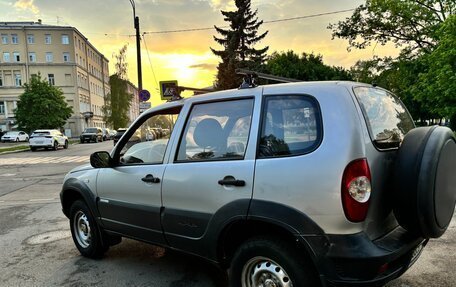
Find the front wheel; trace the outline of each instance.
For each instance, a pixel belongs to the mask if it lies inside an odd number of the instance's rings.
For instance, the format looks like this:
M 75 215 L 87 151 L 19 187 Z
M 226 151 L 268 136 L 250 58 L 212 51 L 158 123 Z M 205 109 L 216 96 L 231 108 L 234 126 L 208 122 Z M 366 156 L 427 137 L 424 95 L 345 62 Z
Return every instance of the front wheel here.
M 86 204 L 82 200 L 77 200 L 72 205 L 70 211 L 70 227 L 73 240 L 77 248 L 83 256 L 90 258 L 100 258 L 107 249 L 107 245 L 103 245 L 98 226 Z
M 56 141 L 54 141 L 53 147 L 53 151 L 54 149 L 56 151 L 58 148 L 58 142 Z
M 69 145 L 68 141 L 65 141 L 64 148 L 64 149 L 68 149 Z
M 320 286 L 312 264 L 307 257 L 291 245 L 279 239 L 266 237 L 258 237 L 249 240 L 242 244 L 235 254 L 231 263 L 229 274 L 230 287 L 250 287 L 273 286 L 281 287 L 312 286 Z

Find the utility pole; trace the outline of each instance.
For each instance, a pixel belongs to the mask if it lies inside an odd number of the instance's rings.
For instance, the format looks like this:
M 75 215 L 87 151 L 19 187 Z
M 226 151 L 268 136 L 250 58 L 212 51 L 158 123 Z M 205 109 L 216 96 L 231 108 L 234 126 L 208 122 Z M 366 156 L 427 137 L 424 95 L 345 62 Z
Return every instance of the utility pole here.
M 134 27 L 136 31 L 136 39 L 137 59 L 137 63 L 138 83 L 138 91 L 140 92 L 142 89 L 142 74 L 141 61 L 140 40 L 140 31 L 139 18 L 136 14 L 135 9 L 135 4 L 134 0 L 129 0 L 132 6 L 133 10 L 134 23 Z

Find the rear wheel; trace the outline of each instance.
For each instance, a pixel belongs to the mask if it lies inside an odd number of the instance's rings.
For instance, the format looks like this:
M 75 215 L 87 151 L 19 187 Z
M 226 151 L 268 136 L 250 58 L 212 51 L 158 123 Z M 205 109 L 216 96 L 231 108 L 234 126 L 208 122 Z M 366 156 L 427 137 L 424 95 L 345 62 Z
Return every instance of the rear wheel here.
M 70 211 L 70 226 L 73 240 L 77 248 L 83 256 L 91 258 L 100 258 L 109 247 L 107 244 L 103 244 L 99 228 L 86 204 L 82 200 L 77 200 L 72 205 Z
M 287 287 L 298 286 L 302 287 L 311 286 L 320 286 L 311 262 L 295 248 L 290 244 L 282 240 L 271 237 L 257 237 L 249 240 L 242 244 L 235 254 L 232 261 L 229 273 L 231 287 L 261 287 L 266 286 Z

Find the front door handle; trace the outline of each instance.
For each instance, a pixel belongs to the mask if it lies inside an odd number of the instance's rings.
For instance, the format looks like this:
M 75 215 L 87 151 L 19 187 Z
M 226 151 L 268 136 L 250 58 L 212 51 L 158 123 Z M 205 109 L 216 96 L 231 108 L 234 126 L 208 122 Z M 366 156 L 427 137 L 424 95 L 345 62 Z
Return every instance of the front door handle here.
M 218 184 L 223 185 L 241 186 L 245 186 L 245 181 L 243 180 L 237 180 L 232 176 L 225 176 L 223 179 L 218 181 Z
M 152 174 L 148 174 L 140 180 L 144 181 L 142 182 L 151 183 L 159 183 L 160 181 L 160 179 L 156 177 L 155 178 Z

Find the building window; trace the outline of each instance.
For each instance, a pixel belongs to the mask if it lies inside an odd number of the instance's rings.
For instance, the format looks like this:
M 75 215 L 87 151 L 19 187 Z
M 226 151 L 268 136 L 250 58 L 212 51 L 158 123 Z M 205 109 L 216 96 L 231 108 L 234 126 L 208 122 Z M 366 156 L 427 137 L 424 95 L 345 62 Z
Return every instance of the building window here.
M 53 56 L 52 52 L 46 52 L 46 62 L 53 62 Z
M 0 114 L 5 114 L 5 102 L 4 101 L 0 101 Z
M 18 52 L 13 52 L 13 60 L 16 62 L 20 62 L 20 53 Z
M 64 34 L 62 36 L 62 44 L 68 45 L 69 43 L 69 39 L 68 35 Z
M 18 36 L 17 34 L 11 34 L 11 43 L 13 44 L 17 44 L 19 43 Z
M 10 53 L 8 52 L 4 52 L 3 55 L 3 62 L 10 62 Z
M 32 62 L 36 62 L 36 53 L 34 52 L 29 52 L 29 61 Z
M 30 44 L 34 44 L 35 42 L 34 35 L 32 34 L 28 34 L 27 37 L 27 43 Z
M 69 62 L 70 60 L 70 56 L 68 52 L 64 52 L 63 55 L 63 61 L 65 62 Z
M 20 72 L 14 72 L 15 84 L 16 87 L 18 87 L 22 86 L 21 76 Z
M 45 34 L 45 44 L 51 44 L 52 43 L 52 39 L 50 34 Z
M 48 80 L 50 85 L 53 86 L 55 85 L 55 81 L 54 74 L 48 74 Z
M 2 44 L 8 44 L 8 35 L 4 34 L 2 34 L 1 37 L 2 40 Z
M 3 85 L 3 80 L 2 73 L 0 70 L 0 87 L 4 86 Z

